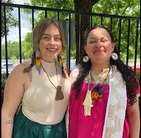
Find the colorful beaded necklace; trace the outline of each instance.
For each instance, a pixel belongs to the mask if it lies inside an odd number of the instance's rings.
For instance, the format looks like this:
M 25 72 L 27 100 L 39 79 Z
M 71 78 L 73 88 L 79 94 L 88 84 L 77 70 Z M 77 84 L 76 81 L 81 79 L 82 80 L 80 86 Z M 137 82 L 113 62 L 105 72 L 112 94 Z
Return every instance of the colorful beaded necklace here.
M 104 89 L 103 88 L 103 84 L 106 83 L 108 74 L 107 75 L 105 78 L 101 79 L 99 81 L 98 80 L 96 84 L 93 80 L 91 76 L 91 79 L 89 79 L 88 86 L 88 90 L 91 91 L 91 97 L 93 106 L 94 105 L 97 99 L 99 102 L 102 102 L 102 96 Z M 92 85 L 94 86 L 91 86 Z
M 91 92 L 92 105 L 94 105 L 96 101 L 96 100 L 100 102 L 102 102 L 102 95 L 104 90 L 103 89 L 103 84 L 106 83 L 109 71 L 109 68 L 105 68 L 107 69 L 102 69 L 104 70 L 100 73 L 101 79 L 97 81 L 96 82 L 94 78 L 96 77 L 92 77 L 92 75 L 89 71 L 88 82 L 88 91 L 92 91 Z
M 106 81 L 109 73 L 109 68 L 105 69 L 103 69 L 103 71 L 98 75 L 101 75 L 101 79 L 98 81 L 97 82 L 95 85 L 93 85 L 91 77 L 90 72 L 89 73 L 88 78 L 87 82 L 88 80 L 88 85 L 87 92 L 85 98 L 83 102 L 84 110 L 84 115 L 86 116 L 90 116 L 91 114 L 91 108 L 94 106 L 95 102 L 97 99 L 102 97 L 103 90 L 102 86 L 102 82 Z

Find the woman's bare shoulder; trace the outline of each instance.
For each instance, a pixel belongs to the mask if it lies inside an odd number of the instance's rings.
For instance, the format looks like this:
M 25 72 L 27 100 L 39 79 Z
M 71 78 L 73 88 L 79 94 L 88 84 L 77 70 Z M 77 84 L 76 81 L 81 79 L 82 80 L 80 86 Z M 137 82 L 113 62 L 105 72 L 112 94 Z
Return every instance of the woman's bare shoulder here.
M 24 73 L 24 69 L 28 66 L 25 66 L 25 63 L 21 63 L 17 65 L 16 65 L 12 71 L 9 76 L 9 78 L 21 78 L 25 76 L 26 76 L 27 73 Z

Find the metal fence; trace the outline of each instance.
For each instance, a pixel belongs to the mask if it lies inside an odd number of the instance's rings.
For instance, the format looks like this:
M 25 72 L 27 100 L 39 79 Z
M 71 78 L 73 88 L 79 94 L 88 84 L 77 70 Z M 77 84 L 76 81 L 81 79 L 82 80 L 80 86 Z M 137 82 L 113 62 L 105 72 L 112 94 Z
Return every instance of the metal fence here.
M 3 8 L 4 16 L 5 32 L 6 35 L 7 22 L 7 17 L 6 19 L 7 14 L 6 9 L 9 7 L 14 9 L 13 13 L 16 18 L 18 22 L 18 27 L 14 27 L 16 28 L 12 30 L 9 30 L 14 32 L 13 34 L 18 36 L 16 38 L 19 44 L 19 63 L 23 62 L 22 46 L 23 34 L 26 29 L 26 28 L 23 26 L 27 24 L 30 32 L 34 26 L 35 26 L 37 18 L 46 18 L 44 17 L 54 18 L 60 21 L 63 25 L 65 31 L 66 37 L 67 46 L 66 59 L 67 64 L 69 69 L 70 69 L 70 63 L 72 55 L 72 51 L 71 52 L 72 47 L 76 47 L 76 40 L 78 43 L 77 42 L 78 52 L 77 50 L 78 56 L 74 55 L 77 54 L 73 52 L 73 55 L 79 58 L 81 53 L 82 37 L 83 35 L 81 29 L 80 29 L 82 25 L 83 19 L 83 15 L 84 15 L 90 18 L 84 22 L 90 22 L 89 23 L 91 27 L 95 24 L 103 25 L 109 27 L 112 32 L 114 33 L 116 40 L 118 49 L 126 64 L 130 66 L 130 58 L 129 60 L 130 51 L 132 51 L 132 65 L 135 72 L 138 65 L 140 68 L 140 56 L 139 52 L 140 48 L 140 41 L 139 37 L 140 31 L 140 20 L 139 18 L 123 16 L 111 15 L 100 14 L 96 13 L 80 12 L 69 10 L 54 9 L 50 8 L 34 6 L 22 5 L 3 3 L 1 3 L 1 7 Z M 9 36 L 5 35 L 3 39 L 3 43 L 5 46 L 5 55 L 6 63 L 8 63 L 8 46 Z M 77 41 L 75 36 L 76 26 L 77 28 L 79 33 L 78 32 Z M 78 20 L 77 26 L 75 20 L 77 16 Z M 8 64 L 7 66 L 7 75 L 8 73 Z M 23 24 L 23 21 L 27 21 L 25 22 Z M 133 48 L 131 49 L 131 44 Z M 126 55 L 124 54 L 122 53 L 126 53 Z M 123 45 L 124 43 L 124 46 L 120 46 Z

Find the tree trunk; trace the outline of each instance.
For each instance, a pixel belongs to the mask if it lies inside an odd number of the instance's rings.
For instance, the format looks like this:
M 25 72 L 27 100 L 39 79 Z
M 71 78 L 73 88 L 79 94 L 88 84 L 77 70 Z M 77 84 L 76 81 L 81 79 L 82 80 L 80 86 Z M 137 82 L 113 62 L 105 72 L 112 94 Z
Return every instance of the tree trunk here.
M 82 47 L 84 44 L 84 35 L 86 30 L 90 28 L 91 24 L 91 16 L 87 13 L 89 12 L 93 11 L 92 10 L 93 5 L 99 1 L 100 0 L 74 0 L 74 2 L 75 10 L 80 12 L 82 14 L 77 15 L 79 14 L 76 14 L 75 19 L 75 28 L 76 38 L 75 36 L 76 40 L 76 62 L 79 61 L 80 58 L 84 51 L 83 51 Z

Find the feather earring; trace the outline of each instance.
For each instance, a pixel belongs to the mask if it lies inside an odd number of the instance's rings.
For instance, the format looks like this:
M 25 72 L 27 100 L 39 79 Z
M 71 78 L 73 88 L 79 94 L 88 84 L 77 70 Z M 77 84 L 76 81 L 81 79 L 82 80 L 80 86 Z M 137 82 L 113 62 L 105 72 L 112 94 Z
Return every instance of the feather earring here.
M 39 74 L 40 74 L 41 70 L 41 59 L 39 50 L 37 50 L 36 53 L 36 59 L 35 60 L 36 64 L 36 68 Z

